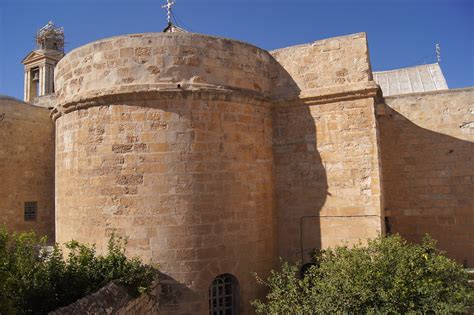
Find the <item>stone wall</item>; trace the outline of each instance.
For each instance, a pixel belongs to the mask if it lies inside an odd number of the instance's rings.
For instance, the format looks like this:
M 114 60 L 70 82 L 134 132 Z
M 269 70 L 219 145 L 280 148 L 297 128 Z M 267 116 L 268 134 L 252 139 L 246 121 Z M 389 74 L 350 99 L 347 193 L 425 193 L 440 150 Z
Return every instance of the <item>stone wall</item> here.
M 275 71 L 274 80 L 274 94 L 281 97 L 296 96 L 301 92 L 308 91 L 320 88 L 337 87 L 344 89 L 344 85 L 362 82 L 372 81 L 372 76 L 366 34 L 364 33 L 358 33 L 356 34 L 337 37 L 316 41 L 312 43 L 284 48 L 276 50 L 270 52 L 282 68 L 279 72 Z
M 6 224 L 7 229 L 17 232 L 33 230 L 40 235 L 47 235 L 50 242 L 54 242 L 54 125 L 49 116 L 49 110 L 35 106 L 10 98 L 0 96 L 0 208 L 0 225 Z M 24 202 L 37 202 L 37 219 L 32 221 L 24 221 Z
M 361 240 L 377 236 L 382 233 L 378 153 L 373 98 L 307 106 L 280 108 L 274 114 L 274 127 L 275 193 L 278 221 L 278 241 L 279 255 L 288 260 L 308 262 L 313 250 L 346 243 L 356 243 Z
M 88 44 L 72 51 L 59 62 L 55 70 L 55 83 L 59 103 L 78 101 L 83 97 L 89 99 L 97 94 L 116 93 L 119 89 L 122 93 L 140 90 L 166 89 L 179 87 L 185 89 L 192 87 L 205 87 L 238 89 L 265 93 L 269 93 L 271 88 L 270 75 L 272 57 L 268 52 L 242 42 L 196 34 L 184 33 L 150 33 L 128 35 L 109 38 Z
M 280 88 L 281 97 L 294 99 L 275 103 L 273 118 L 274 135 L 273 139 L 275 194 L 278 234 L 278 254 L 286 260 L 307 262 L 311 260 L 310 254 L 315 250 L 345 243 L 354 243 L 377 236 L 383 232 L 381 218 L 382 214 L 380 184 L 378 141 L 376 125 L 374 99 L 379 88 L 371 81 L 371 73 L 365 34 L 360 33 L 277 50 L 272 53 L 281 66 L 275 87 Z
M 71 239 L 96 244 L 99 252 L 105 250 L 108 237 L 113 233 L 128 237 L 128 254 L 140 256 L 145 262 L 157 263 L 165 274 L 160 303 L 162 313 L 208 313 L 208 287 L 217 275 L 230 272 L 240 281 L 241 313 L 252 313 L 248 302 L 263 293 L 250 274 L 255 271 L 264 278 L 279 256 L 291 261 L 308 262 L 313 250 L 374 237 L 384 232 L 383 218 L 387 215 L 389 229 L 417 242 L 424 233 L 430 233 L 451 256 L 472 267 L 474 263 L 473 137 L 474 89 L 398 96 L 379 101 L 380 90 L 372 79 L 366 35 L 362 33 L 328 39 L 268 52 L 242 42 L 195 34 L 169 33 L 150 33 L 119 36 L 98 41 L 73 50 L 58 63 L 55 73 L 56 94 L 36 100 L 44 107 L 54 105 L 52 116 L 56 124 L 56 241 L 65 242 Z M 53 175 L 54 128 L 46 109 L 0 97 L 0 171 L 4 180 L 0 184 L 0 211 L 9 228 L 16 230 L 33 229 L 54 239 Z M 39 216 L 37 222 L 23 222 L 24 201 L 38 201 Z M 157 302 L 136 300 L 124 312 L 156 311 Z
M 55 106 L 57 102 L 56 95 L 54 94 L 48 94 L 35 98 L 32 103 L 32 104 L 49 109 L 51 109 Z
M 447 91 L 413 94 L 385 98 L 385 103 L 379 105 L 377 110 L 381 136 L 383 180 L 386 204 L 386 211 L 391 232 L 397 232 L 412 241 L 419 241 L 426 232 L 439 241 L 440 248 L 446 251 L 449 256 L 474 268 L 474 104 L 474 88 Z
M 208 311 L 208 289 L 215 277 L 224 273 L 232 273 L 239 280 L 243 314 L 251 311 L 249 301 L 262 293 L 250 273 L 266 274 L 276 261 L 273 207 L 271 107 L 263 92 L 271 86 L 265 69 L 270 69 L 271 55 L 252 46 L 221 39 L 190 34 L 146 34 L 126 36 L 84 46 L 65 56 L 58 65 L 56 77 L 60 101 L 53 116 L 57 119 L 56 168 L 57 236 L 59 242 L 73 238 L 81 242 L 96 243 L 99 251 L 104 250 L 109 234 L 114 233 L 129 237 L 128 254 L 139 256 L 146 262 L 158 263 L 161 270 L 182 286 L 181 298 L 169 300 L 165 308 L 171 313 L 187 312 L 204 313 Z M 121 45 L 110 57 L 113 61 L 109 75 L 99 66 L 101 58 L 109 58 L 102 46 Z M 75 73 L 83 73 L 81 91 L 72 89 Z M 206 82 L 197 82 L 179 83 L 198 74 Z M 154 73 L 144 70 L 158 65 L 161 70 Z

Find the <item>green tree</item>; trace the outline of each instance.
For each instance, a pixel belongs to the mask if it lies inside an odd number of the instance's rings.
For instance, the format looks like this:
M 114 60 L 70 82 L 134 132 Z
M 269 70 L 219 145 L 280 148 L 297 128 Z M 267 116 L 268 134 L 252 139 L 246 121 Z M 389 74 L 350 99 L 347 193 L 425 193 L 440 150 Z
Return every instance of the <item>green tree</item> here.
M 315 258 L 316 264 L 309 269 L 303 278 L 298 278 L 298 267 L 284 262 L 280 271 L 273 271 L 266 282 L 257 277 L 258 282 L 268 287 L 266 301 L 256 300 L 252 302 L 258 314 L 312 314 L 345 313 L 393 314 L 404 313 L 412 314 L 423 313 L 464 313 L 468 306 L 474 303 L 473 289 L 468 285 L 468 275 L 460 265 L 443 255 L 436 247 L 436 242 L 427 236 L 421 244 L 411 244 L 396 235 L 370 240 L 366 246 L 360 244 L 354 247 L 342 246 L 326 250 Z
M 94 246 L 83 245 L 73 240 L 65 245 L 68 251 L 66 259 L 60 246 L 46 247 L 46 238 L 39 238 L 33 233 L 22 233 L 10 235 L 5 228 L 0 228 L 0 314 L 45 314 L 60 307 L 68 305 L 78 299 L 96 291 L 111 281 L 114 280 L 128 288 L 132 294 L 137 295 L 148 291 L 151 287 L 157 272 L 153 267 L 144 264 L 137 258 L 126 258 L 125 249 L 126 241 L 122 238 L 112 236 L 109 241 L 107 253 L 103 256 L 97 255 Z

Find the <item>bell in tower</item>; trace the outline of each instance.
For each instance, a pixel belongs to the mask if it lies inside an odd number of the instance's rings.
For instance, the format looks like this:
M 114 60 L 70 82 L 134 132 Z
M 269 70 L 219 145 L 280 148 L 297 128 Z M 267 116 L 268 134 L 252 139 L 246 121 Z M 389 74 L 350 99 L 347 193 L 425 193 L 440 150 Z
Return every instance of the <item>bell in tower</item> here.
M 24 98 L 24 102 L 32 102 L 38 97 L 54 93 L 54 68 L 59 61 L 64 55 L 64 28 L 56 26 L 50 21 L 36 33 L 36 49 L 28 54 L 23 60 L 25 75 Z

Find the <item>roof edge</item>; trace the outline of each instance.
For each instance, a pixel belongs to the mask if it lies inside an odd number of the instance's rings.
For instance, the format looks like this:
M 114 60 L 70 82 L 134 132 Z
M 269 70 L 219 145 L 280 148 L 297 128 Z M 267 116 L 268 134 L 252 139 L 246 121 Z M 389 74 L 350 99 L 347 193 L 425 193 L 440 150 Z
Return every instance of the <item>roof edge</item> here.
M 433 66 L 437 65 L 439 66 L 441 65 L 437 62 L 433 63 L 422 64 L 418 65 L 399 68 L 386 70 L 375 71 L 371 71 L 375 74 L 376 73 L 383 73 L 396 72 L 405 69 L 409 69 L 421 67 L 430 66 L 434 65 Z

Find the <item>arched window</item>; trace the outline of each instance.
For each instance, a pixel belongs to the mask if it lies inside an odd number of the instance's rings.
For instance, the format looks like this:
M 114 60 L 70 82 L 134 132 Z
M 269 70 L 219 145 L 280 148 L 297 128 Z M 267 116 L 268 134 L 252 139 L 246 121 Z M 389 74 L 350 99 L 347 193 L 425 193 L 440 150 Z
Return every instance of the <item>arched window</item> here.
M 209 289 L 209 315 L 234 315 L 238 314 L 239 302 L 239 288 L 237 279 L 233 275 L 229 274 L 223 274 L 216 277 L 212 283 Z

